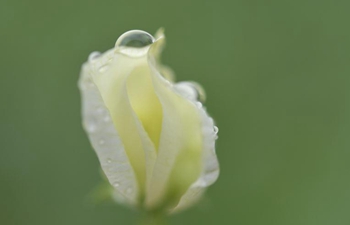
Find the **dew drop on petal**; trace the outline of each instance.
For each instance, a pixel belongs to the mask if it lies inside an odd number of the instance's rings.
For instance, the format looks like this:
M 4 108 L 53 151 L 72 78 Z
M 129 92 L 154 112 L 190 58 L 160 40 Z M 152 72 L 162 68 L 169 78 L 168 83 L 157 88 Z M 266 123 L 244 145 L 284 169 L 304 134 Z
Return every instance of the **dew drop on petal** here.
M 97 109 L 97 113 L 102 114 L 104 113 L 105 109 L 102 107 L 98 107 Z
M 115 187 L 119 187 L 121 185 L 117 182 L 116 182 L 112 185 Z
M 119 37 L 116 43 L 116 47 L 127 47 L 140 48 L 145 47 L 153 43 L 154 41 L 154 37 L 148 33 L 144 31 L 138 30 L 134 30 L 126 32 Z
M 213 128 L 216 135 L 219 131 L 219 128 L 217 126 L 213 126 L 215 127 Z
M 85 125 L 86 130 L 90 133 L 94 133 L 95 132 L 97 128 L 95 123 L 91 122 Z
M 113 162 L 112 161 L 109 157 L 107 160 L 107 164 L 108 162 L 109 164 Z
M 107 71 L 109 67 L 109 65 L 107 64 L 105 65 L 104 65 L 98 68 L 98 71 L 101 73 L 103 73 Z
M 183 81 L 185 82 L 180 82 L 175 85 L 175 88 L 182 93 L 185 97 L 190 99 L 193 100 L 203 102 L 201 103 L 205 102 L 206 98 L 205 92 L 201 85 L 198 84 L 198 83 L 191 81 Z
M 203 106 L 201 102 L 196 102 L 196 104 L 198 108 L 202 108 Z
M 95 87 L 93 82 L 91 80 L 87 80 L 89 81 L 86 81 L 86 88 L 94 88 Z
M 104 139 L 100 139 L 99 142 L 100 145 L 104 145 L 105 144 L 105 140 Z
M 95 51 L 91 53 L 90 54 L 88 58 L 88 61 L 91 62 L 92 62 L 98 58 L 101 54 L 100 52 Z
M 138 30 L 134 30 L 126 32 L 120 36 L 116 42 L 115 46 L 117 51 L 123 54 L 133 57 L 138 57 L 142 56 L 146 54 L 148 50 L 150 45 L 155 41 L 154 37 L 148 33 L 144 31 Z
M 128 187 L 130 188 L 127 188 L 126 193 L 128 194 L 132 193 L 132 188 Z
M 198 100 L 203 103 L 204 103 L 206 99 L 206 95 L 204 90 L 202 86 L 199 84 L 195 82 L 186 82 L 184 83 L 188 83 L 190 87 L 194 88 L 193 89 L 196 93 L 197 100 Z
M 215 140 L 219 139 L 218 138 L 218 135 L 217 135 L 219 131 L 219 128 L 216 126 L 213 127 L 213 128 L 215 135 Z

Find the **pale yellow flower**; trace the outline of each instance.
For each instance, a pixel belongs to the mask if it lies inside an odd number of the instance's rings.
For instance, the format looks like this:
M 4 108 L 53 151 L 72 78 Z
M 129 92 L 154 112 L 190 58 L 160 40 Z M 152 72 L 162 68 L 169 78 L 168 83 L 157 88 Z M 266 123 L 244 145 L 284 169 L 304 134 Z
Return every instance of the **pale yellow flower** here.
M 156 38 L 145 32 L 136 30 L 127 32 L 118 39 L 114 48 L 102 54 L 95 52 L 90 55 L 88 61 L 83 65 L 79 83 L 82 96 L 82 107 L 83 123 L 92 145 L 97 154 L 104 172 L 109 182 L 114 188 L 114 196 L 120 202 L 148 210 L 164 210 L 173 212 L 189 206 L 199 198 L 207 187 L 217 180 L 219 172 L 218 163 L 215 152 L 215 141 L 217 137 L 217 129 L 203 106 L 197 99 L 204 96 L 204 92 L 197 83 L 189 82 L 173 83 L 173 75 L 170 69 L 160 64 L 159 58 L 165 39 L 162 31 L 157 32 Z

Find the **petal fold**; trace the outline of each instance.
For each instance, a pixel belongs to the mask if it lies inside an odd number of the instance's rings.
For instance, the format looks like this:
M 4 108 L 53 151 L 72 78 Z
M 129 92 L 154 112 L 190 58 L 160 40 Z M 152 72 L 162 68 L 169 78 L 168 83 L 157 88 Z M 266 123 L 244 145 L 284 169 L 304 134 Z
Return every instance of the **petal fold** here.
M 97 87 L 92 80 L 91 73 L 91 68 L 88 63 L 83 65 L 82 71 L 80 76 L 79 85 L 82 97 L 82 105 L 83 125 L 87 133 L 91 143 L 98 157 L 105 175 L 118 193 L 122 201 L 129 203 L 127 204 L 136 205 L 137 203 L 137 194 L 138 186 L 133 169 L 126 154 L 125 149 L 118 133 L 113 125 L 110 113 L 106 107 Z

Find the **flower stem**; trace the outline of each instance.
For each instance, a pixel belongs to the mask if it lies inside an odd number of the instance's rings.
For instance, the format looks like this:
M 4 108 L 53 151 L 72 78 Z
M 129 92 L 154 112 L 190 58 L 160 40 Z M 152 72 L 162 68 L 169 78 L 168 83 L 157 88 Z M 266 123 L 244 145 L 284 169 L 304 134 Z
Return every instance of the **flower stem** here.
M 148 212 L 143 218 L 141 225 L 167 225 L 166 221 L 165 220 L 164 214 L 160 213 L 150 212 Z

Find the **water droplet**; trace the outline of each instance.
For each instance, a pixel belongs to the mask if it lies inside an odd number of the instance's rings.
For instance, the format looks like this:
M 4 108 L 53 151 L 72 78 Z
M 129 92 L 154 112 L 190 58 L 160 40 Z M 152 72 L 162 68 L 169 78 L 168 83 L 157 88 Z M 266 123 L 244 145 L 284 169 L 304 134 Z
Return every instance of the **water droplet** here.
M 86 88 L 94 88 L 95 87 L 93 82 L 91 80 L 87 80 L 89 81 L 86 81 Z
M 105 108 L 101 106 L 97 107 L 97 113 L 100 114 L 100 115 L 105 113 Z
M 199 84 L 195 82 L 191 81 L 190 82 L 186 81 L 184 82 L 179 82 L 178 85 L 185 86 L 189 89 L 191 89 L 192 90 L 188 90 L 195 99 L 198 100 L 203 103 L 206 99 L 206 95 L 204 90 L 202 86 Z
M 218 133 L 218 127 L 216 126 L 213 127 L 215 133 Z
M 91 62 L 92 62 L 98 58 L 101 54 L 100 52 L 95 51 L 91 53 L 90 54 L 88 58 L 88 61 Z
M 202 108 L 203 106 L 201 102 L 196 102 L 196 104 L 198 108 Z
M 213 126 L 215 127 L 213 128 L 216 135 L 219 131 L 219 128 L 217 126 Z
M 202 86 L 195 82 L 191 82 L 192 87 L 196 90 L 197 95 L 197 99 L 201 102 L 205 102 L 206 99 L 206 95 L 204 90 Z
M 119 187 L 121 185 L 117 182 L 116 182 L 112 185 L 115 187 Z
M 99 140 L 99 144 L 102 145 L 106 144 L 105 143 L 105 141 L 106 140 L 103 139 Z
M 107 71 L 109 67 L 109 65 L 107 64 L 105 65 L 104 65 L 100 67 L 99 67 L 98 71 L 101 73 L 103 73 Z
M 110 121 L 110 117 L 107 115 L 106 116 L 105 115 L 103 119 L 105 122 L 109 122 Z
M 126 32 L 119 37 L 116 43 L 116 47 L 127 47 L 140 48 L 145 47 L 153 43 L 154 41 L 154 37 L 148 33 L 144 31 L 140 30 L 133 30 Z
M 97 108 L 97 114 L 98 112 L 100 119 L 101 117 L 104 122 L 109 122 L 110 120 L 110 118 L 109 113 L 107 109 L 101 106 Z
M 107 164 L 108 162 L 109 164 L 113 162 L 112 161 L 109 157 L 107 160 Z
M 116 42 L 115 46 L 117 51 L 126 55 L 134 57 L 138 57 L 142 56 L 146 54 L 148 50 L 150 45 L 154 42 L 154 37 L 148 33 L 144 31 L 138 30 L 134 30 L 126 32 L 120 36 Z
M 132 188 L 128 187 L 130 188 L 127 188 L 126 193 L 128 194 L 132 193 Z
M 190 81 L 192 82 L 184 81 L 186 82 L 180 82 L 175 85 L 175 88 L 185 97 L 193 101 L 205 102 L 206 98 L 205 92 L 201 85 L 195 82 Z
M 97 128 L 95 124 L 96 123 L 89 123 L 85 125 L 86 130 L 90 133 L 94 133 L 95 132 Z

